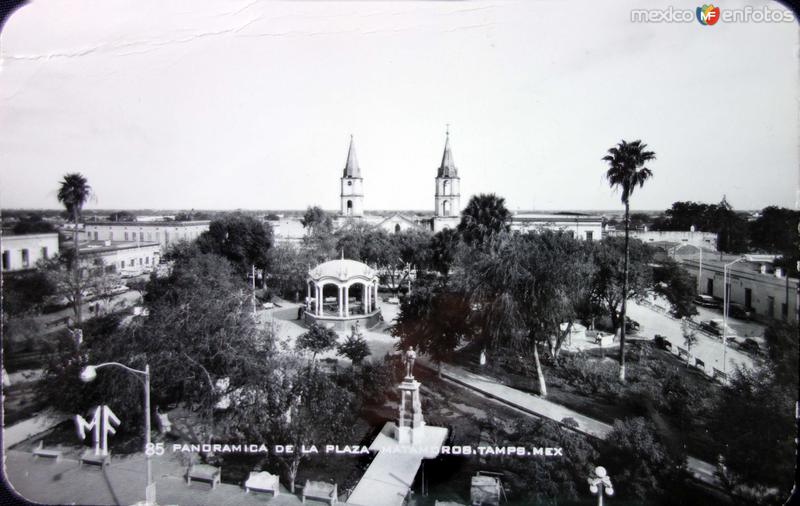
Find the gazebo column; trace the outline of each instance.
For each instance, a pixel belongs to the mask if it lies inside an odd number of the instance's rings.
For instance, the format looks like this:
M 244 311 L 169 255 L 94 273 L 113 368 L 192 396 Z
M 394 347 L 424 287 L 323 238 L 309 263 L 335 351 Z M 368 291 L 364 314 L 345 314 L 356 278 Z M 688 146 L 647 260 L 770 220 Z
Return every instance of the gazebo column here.
M 349 309 L 349 286 L 345 286 L 344 289 L 344 301 L 345 317 L 349 317 L 350 316 Z
M 365 308 L 365 314 L 369 314 L 371 311 L 371 290 L 370 285 L 365 284 L 364 287 L 364 291 L 366 299 Z
M 306 310 L 310 310 L 311 300 L 311 287 L 310 283 L 307 282 L 307 296 L 305 301 L 306 303 Z
M 367 284 L 362 284 L 362 310 L 365 315 L 369 312 L 368 303 L 368 293 Z
M 343 313 L 344 307 L 343 301 L 344 287 L 340 286 L 337 285 L 338 295 L 337 294 L 338 308 L 338 315 L 339 317 L 343 317 Z
M 322 315 L 321 314 L 321 289 L 318 283 L 315 282 L 315 300 L 316 302 L 315 313 L 318 316 Z

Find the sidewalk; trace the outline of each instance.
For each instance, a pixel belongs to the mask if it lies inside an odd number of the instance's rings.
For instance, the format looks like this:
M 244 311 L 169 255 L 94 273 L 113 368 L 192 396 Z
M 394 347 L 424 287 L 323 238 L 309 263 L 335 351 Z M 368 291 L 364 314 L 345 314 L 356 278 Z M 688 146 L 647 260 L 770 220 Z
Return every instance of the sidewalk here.
M 9 427 L 3 428 L 3 449 L 7 451 L 11 447 L 35 435 L 40 434 L 57 425 L 67 419 L 67 415 L 50 411 L 46 411 L 32 418 L 21 421 Z
M 106 467 L 105 472 L 94 466 L 79 467 L 79 463 L 72 459 L 62 459 L 58 462 L 48 459 L 35 459 L 31 453 L 13 450 L 6 452 L 5 471 L 8 482 L 17 493 L 29 501 L 50 504 L 130 505 L 143 500 L 145 484 L 143 455 L 111 459 L 112 463 Z M 270 494 L 246 493 L 241 486 L 222 483 L 213 490 L 206 484 L 197 482 L 188 487 L 183 477 L 166 473 L 172 465 L 160 459 L 154 459 L 154 479 L 156 483 L 158 505 L 200 506 L 265 506 L 292 506 L 302 504 L 300 499 L 282 488 L 281 495 L 274 497 Z

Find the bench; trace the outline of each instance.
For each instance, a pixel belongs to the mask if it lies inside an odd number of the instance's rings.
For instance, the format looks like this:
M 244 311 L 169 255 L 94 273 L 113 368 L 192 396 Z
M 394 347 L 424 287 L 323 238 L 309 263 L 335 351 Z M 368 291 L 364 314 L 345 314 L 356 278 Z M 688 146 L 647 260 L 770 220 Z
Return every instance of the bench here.
M 278 476 L 269 473 L 265 471 L 259 472 L 250 472 L 249 476 L 244 485 L 246 494 L 252 491 L 256 492 L 272 492 L 273 496 L 279 495 L 279 481 Z
M 186 475 L 187 485 L 191 485 L 192 480 L 201 481 L 210 483 L 212 489 L 214 489 L 216 485 L 220 483 L 221 468 L 205 464 L 192 464 L 189 468 Z
M 34 460 L 38 457 L 51 458 L 56 459 L 56 462 L 60 461 L 62 454 L 61 450 L 45 449 L 43 446 L 43 441 L 40 439 L 39 444 L 36 448 L 33 449 Z
M 337 504 L 338 500 L 337 485 L 325 482 L 306 480 L 302 495 L 302 503 L 305 503 L 307 498 L 325 501 L 332 505 Z
M 110 454 L 103 455 L 101 454 L 95 454 L 95 451 L 92 449 L 86 449 L 81 455 L 79 461 L 79 467 L 82 467 L 83 464 L 99 466 L 104 466 L 110 464 Z

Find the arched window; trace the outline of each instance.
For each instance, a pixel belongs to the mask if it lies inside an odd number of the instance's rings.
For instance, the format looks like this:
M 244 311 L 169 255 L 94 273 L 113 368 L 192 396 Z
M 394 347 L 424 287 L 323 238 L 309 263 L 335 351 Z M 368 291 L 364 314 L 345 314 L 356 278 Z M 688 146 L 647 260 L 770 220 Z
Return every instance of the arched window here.
M 348 200 L 346 204 L 346 214 L 349 215 L 347 216 L 352 215 L 353 209 L 353 202 L 350 200 Z
M 442 215 L 445 216 L 449 216 L 450 214 L 450 205 L 449 201 L 446 200 L 442 202 Z
M 448 195 L 448 185 L 449 181 L 444 179 L 442 189 L 443 187 L 443 192 L 442 190 L 443 195 Z
M 396 224 L 394 228 L 395 233 L 399 233 L 401 231 L 401 227 L 400 224 Z

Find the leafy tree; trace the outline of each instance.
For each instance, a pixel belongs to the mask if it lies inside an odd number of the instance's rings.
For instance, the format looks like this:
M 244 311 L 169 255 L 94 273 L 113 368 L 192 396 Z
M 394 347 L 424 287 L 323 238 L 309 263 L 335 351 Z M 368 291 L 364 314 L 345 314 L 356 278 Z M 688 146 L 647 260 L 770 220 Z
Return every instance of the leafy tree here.
M 322 233 L 332 233 L 333 223 L 330 215 L 317 206 L 307 208 L 301 221 L 303 227 L 308 229 L 311 234 Z
M 48 298 L 56 293 L 57 288 L 46 272 L 41 269 L 13 274 L 5 273 L 3 279 L 2 287 L 3 301 L 3 312 L 9 316 L 17 316 L 26 313 L 38 313 L 46 303 Z
M 800 236 L 799 231 L 800 212 L 775 206 L 768 206 L 762 210 L 759 217 L 754 221 L 750 223 L 750 229 L 751 248 L 757 251 L 763 251 L 769 253 L 779 253 L 783 256 L 775 265 L 782 267 L 790 275 L 797 276 L 797 265 L 800 260 Z
M 249 275 L 253 265 L 257 269 L 264 271 L 268 269 L 270 260 L 269 251 L 273 245 L 273 234 L 271 226 L 251 216 L 235 213 L 213 220 L 209 226 L 209 230 L 203 233 L 197 240 L 200 251 L 204 253 L 213 253 L 227 258 L 241 276 Z
M 298 350 L 306 350 L 312 353 L 312 362 L 316 360 L 316 356 L 321 353 L 334 349 L 338 338 L 337 333 L 333 330 L 317 324 L 312 324 L 308 331 L 298 337 L 295 344 Z
M 645 501 L 649 504 L 667 495 L 671 484 L 680 478 L 683 465 L 682 457 L 671 454 L 658 438 L 651 423 L 642 418 L 633 418 L 622 421 L 616 420 L 611 431 L 600 446 L 601 461 L 612 477 L 616 496 L 620 499 Z
M 414 289 L 403 298 L 392 334 L 399 337 L 400 341 L 397 346 L 401 349 L 415 347 L 418 352 L 428 354 L 439 367 L 440 375 L 442 362 L 451 356 L 454 350 L 462 340 L 471 338 L 474 330 L 468 319 L 470 312 L 469 302 L 461 293 L 444 290 L 442 286 L 425 279 L 419 279 Z
M 358 366 L 362 361 L 370 355 L 370 349 L 362 334 L 358 329 L 357 324 L 353 326 L 351 334 L 347 336 L 345 340 L 337 346 L 337 354 L 346 357 L 351 360 L 354 366 Z
M 796 430 L 795 409 L 797 386 L 784 383 L 770 368 L 765 367 L 756 370 L 740 369 L 735 371 L 728 384 L 723 386 L 718 402 L 711 412 L 708 429 L 723 446 L 721 453 L 724 459 L 725 470 L 721 473 L 724 483 L 735 496 L 749 498 L 748 503 L 765 502 L 772 504 L 782 504 L 792 488 L 795 474 L 795 444 Z M 797 368 L 793 374 L 797 378 Z
M 717 248 L 721 251 L 731 253 L 743 253 L 748 251 L 748 227 L 746 219 L 734 210 L 725 197 L 723 197 L 722 201 L 716 206 L 712 208 L 711 212 L 713 221 L 716 225 L 718 237 L 717 242 Z
M 431 239 L 429 249 L 430 249 L 429 262 L 430 267 L 441 274 L 446 280 L 449 276 L 452 267 L 456 259 L 460 238 L 456 230 L 446 228 L 435 234 Z
M 598 309 L 609 315 L 613 329 L 619 329 L 620 335 L 623 328 L 624 315 L 622 311 L 623 305 L 627 299 L 644 296 L 652 284 L 652 270 L 649 265 L 651 258 L 651 252 L 645 244 L 638 240 L 631 240 L 628 245 L 627 280 L 626 284 L 625 253 L 624 239 L 616 237 L 605 237 L 600 241 L 593 244 L 592 253 L 595 269 L 591 282 L 591 295 L 594 309 Z
M 776 381 L 783 385 L 797 388 L 800 368 L 800 352 L 798 348 L 798 326 L 782 322 L 773 322 L 765 331 L 764 336 L 767 346 L 767 356 L 769 360 L 769 366 L 774 373 Z
M 625 238 L 624 272 L 622 293 L 627 293 L 627 289 L 629 274 L 629 255 L 630 199 L 636 187 L 642 187 L 653 175 L 651 170 L 644 165 L 655 159 L 655 152 L 645 150 L 648 146 L 639 140 L 629 143 L 623 139 L 616 146 L 609 149 L 608 154 L 602 159 L 609 164 L 606 177 L 611 187 L 621 189 L 621 199 L 625 209 L 624 223 L 625 227 Z M 620 330 L 620 380 L 625 382 L 625 359 L 624 350 L 626 335 L 625 325 L 621 325 Z M 621 320 L 625 322 L 627 300 L 623 297 L 621 305 Z
M 86 178 L 79 173 L 71 173 L 65 175 L 59 185 L 57 196 L 58 200 L 64 207 L 66 211 L 70 216 L 74 224 L 72 269 L 73 273 L 73 311 L 76 323 L 79 328 L 82 322 L 81 307 L 80 264 L 79 229 L 82 208 L 93 193 Z
M 562 448 L 564 455 L 570 457 L 546 459 L 529 457 L 508 456 L 501 458 L 500 462 L 504 470 L 512 475 L 513 490 L 519 490 L 516 504 L 558 504 L 564 501 L 576 501 L 586 494 L 586 477 L 590 475 L 598 458 L 599 454 L 587 438 L 572 431 L 566 430 L 554 421 L 546 419 L 526 419 L 517 422 L 512 433 L 493 442 L 499 446 L 545 447 Z
M 109 215 L 107 218 L 108 221 L 121 222 L 132 222 L 136 221 L 136 217 L 131 212 L 127 211 L 118 211 Z
M 19 219 L 21 220 L 15 224 L 12 230 L 14 234 L 20 235 L 27 234 L 51 233 L 56 232 L 56 229 L 52 223 L 44 221 L 41 214 L 30 214 Z
M 278 243 L 270 251 L 270 270 L 268 274 L 268 282 L 271 288 L 275 290 L 287 299 L 298 301 L 305 296 L 307 289 L 306 285 L 308 272 L 313 265 L 313 258 L 308 250 L 292 244 L 282 244 Z
M 494 194 L 480 194 L 472 197 L 462 212 L 461 220 L 458 226 L 458 231 L 465 242 L 473 246 L 486 247 L 492 239 L 502 232 L 506 232 L 510 229 L 508 223 L 512 217 L 505 205 L 505 199 Z
M 151 370 L 151 389 L 154 406 L 181 402 L 196 410 L 207 425 L 207 438 L 213 438 L 213 410 L 220 400 L 233 394 L 254 378 L 262 374 L 264 366 L 273 352 L 273 337 L 268 330 L 261 329 L 253 319 L 244 282 L 237 276 L 228 260 L 212 254 L 201 254 L 175 264 L 170 275 L 164 278 L 152 278 L 144 300 L 150 316 L 136 318 L 103 341 L 87 341 L 88 363 L 116 361 L 141 370 L 148 363 Z M 110 406 L 118 412 L 141 413 L 140 384 L 125 374 L 110 369 L 98 375 L 98 380 L 85 388 L 99 388 L 106 399 L 116 399 Z
M 502 344 L 525 353 L 532 352 L 542 397 L 547 394 L 544 376 L 540 364 L 538 347 L 546 344 L 552 359 L 556 362 L 560 349 L 589 294 L 585 280 L 591 278 L 593 269 L 589 260 L 588 245 L 560 232 L 545 231 L 540 234 L 535 233 L 502 237 L 496 244 L 495 250 L 473 255 L 474 261 L 468 264 L 463 276 L 487 338 L 495 346 Z
M 693 316 L 698 313 L 693 300 L 697 292 L 696 288 L 697 284 L 695 278 L 672 259 L 664 258 L 653 269 L 653 280 L 656 292 L 664 296 L 670 302 L 672 315 L 678 318 Z

